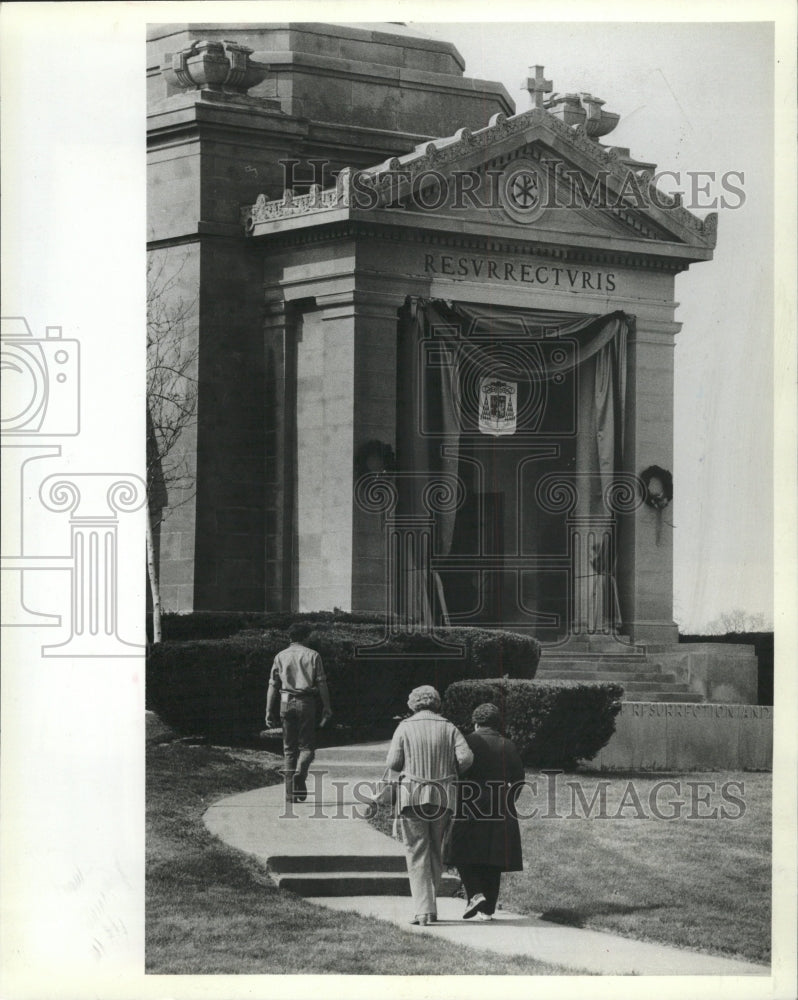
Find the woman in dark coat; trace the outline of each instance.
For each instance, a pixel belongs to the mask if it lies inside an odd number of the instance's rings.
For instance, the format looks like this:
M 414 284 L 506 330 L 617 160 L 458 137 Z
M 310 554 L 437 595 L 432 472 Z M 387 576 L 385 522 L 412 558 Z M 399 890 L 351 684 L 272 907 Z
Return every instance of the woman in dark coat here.
M 513 805 L 525 777 L 522 761 L 514 744 L 499 734 L 500 712 L 494 704 L 486 703 L 477 707 L 471 715 L 476 732 L 465 738 L 475 758 L 467 779 L 459 784 L 457 810 L 446 859 L 448 864 L 456 866 L 467 895 L 467 906 L 462 918 L 467 919 L 479 914 L 480 919 L 491 919 L 496 908 L 502 872 L 523 870 L 520 833 Z

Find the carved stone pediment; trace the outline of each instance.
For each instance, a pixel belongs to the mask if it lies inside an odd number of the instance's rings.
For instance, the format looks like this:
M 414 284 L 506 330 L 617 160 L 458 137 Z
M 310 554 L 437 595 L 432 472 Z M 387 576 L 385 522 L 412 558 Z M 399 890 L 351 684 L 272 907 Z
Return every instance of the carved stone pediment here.
M 411 153 L 390 159 L 365 170 L 342 170 L 334 187 L 271 201 L 261 198 L 243 214 L 247 233 L 264 236 L 278 223 L 283 232 L 290 221 L 302 218 L 304 227 L 317 215 L 319 223 L 341 219 L 358 219 L 442 229 L 459 231 L 489 227 L 503 238 L 540 241 L 551 238 L 604 237 L 616 244 L 648 245 L 663 252 L 667 243 L 676 256 L 704 260 L 715 246 L 716 216 L 701 220 L 683 207 L 678 198 L 659 190 L 652 179 L 652 165 L 631 159 L 628 149 L 604 147 L 588 135 L 584 124 L 570 125 L 545 108 L 534 108 L 510 118 L 496 114 L 486 128 L 474 132 L 463 128 L 451 136 L 422 143 Z
M 529 143 L 504 156 L 490 160 L 477 168 L 464 171 L 435 172 L 419 179 L 418 187 L 400 199 L 396 206 L 407 213 L 472 225 L 488 222 L 502 228 L 522 226 L 529 237 L 537 239 L 547 231 L 657 241 L 674 241 L 674 231 L 646 213 L 649 178 L 627 167 L 626 181 L 618 187 L 612 172 L 605 168 L 591 175 L 543 143 Z M 679 240 L 684 223 L 677 220 Z

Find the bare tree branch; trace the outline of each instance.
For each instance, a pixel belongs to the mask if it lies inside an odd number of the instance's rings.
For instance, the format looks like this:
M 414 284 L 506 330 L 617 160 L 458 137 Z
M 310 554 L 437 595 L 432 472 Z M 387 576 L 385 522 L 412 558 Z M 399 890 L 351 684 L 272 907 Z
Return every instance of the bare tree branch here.
M 750 613 L 740 608 L 735 608 L 730 611 L 722 613 L 719 617 L 706 624 L 705 631 L 707 635 L 724 635 L 732 633 L 743 633 L 772 631 L 773 625 L 763 613 Z
M 147 477 L 148 511 L 147 556 L 153 607 L 153 639 L 160 642 L 160 592 L 154 548 L 154 532 L 170 512 L 192 500 L 196 491 L 195 469 L 185 447 L 185 434 L 196 425 L 198 401 L 198 346 L 192 330 L 195 314 L 196 298 L 187 302 L 180 294 L 180 279 L 186 260 L 186 255 L 176 262 L 167 253 L 148 258 L 147 272 Z

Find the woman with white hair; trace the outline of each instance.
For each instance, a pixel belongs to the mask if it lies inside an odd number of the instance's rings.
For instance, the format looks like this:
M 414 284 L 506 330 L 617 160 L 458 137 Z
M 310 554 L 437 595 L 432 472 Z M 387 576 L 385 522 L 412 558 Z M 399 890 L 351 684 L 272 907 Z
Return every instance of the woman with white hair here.
M 473 755 L 459 729 L 439 714 L 441 699 L 435 688 L 425 685 L 412 690 L 408 700 L 413 716 L 401 722 L 394 733 L 387 760 L 387 767 L 401 773 L 394 833 L 405 845 L 408 872 L 415 913 L 412 924 L 427 925 L 437 920 L 437 894 L 443 870 L 443 842 L 452 821 L 455 799 L 455 783 L 459 775 L 471 766 Z

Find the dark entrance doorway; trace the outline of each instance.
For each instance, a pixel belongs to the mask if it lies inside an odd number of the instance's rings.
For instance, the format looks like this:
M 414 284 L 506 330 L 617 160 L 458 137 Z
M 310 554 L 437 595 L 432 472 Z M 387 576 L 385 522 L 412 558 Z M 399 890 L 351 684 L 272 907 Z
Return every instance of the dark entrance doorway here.
M 449 556 L 432 560 L 441 577 L 449 622 L 531 631 L 544 642 L 556 642 L 568 632 L 572 587 L 567 528 L 564 515 L 549 512 L 536 501 L 536 486 L 543 477 L 552 473 L 567 474 L 574 470 L 576 459 L 576 427 L 577 369 L 573 369 L 560 380 L 545 387 L 545 403 L 533 425 L 519 421 L 515 434 L 494 439 L 478 432 L 475 420 L 472 433 L 465 433 L 460 440 L 458 475 L 465 487 L 466 499 L 456 517 Z

